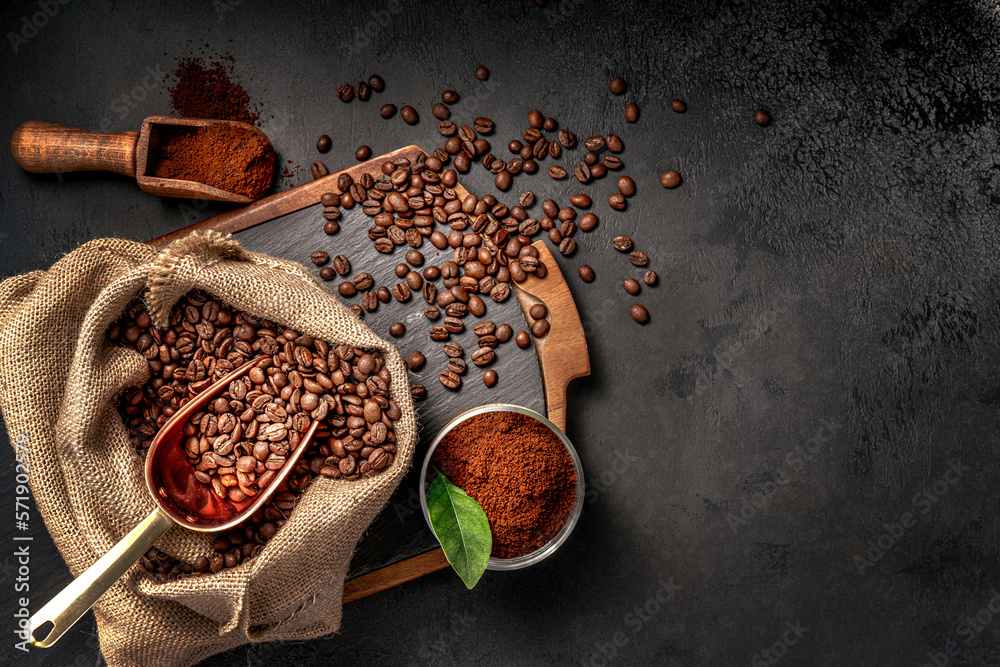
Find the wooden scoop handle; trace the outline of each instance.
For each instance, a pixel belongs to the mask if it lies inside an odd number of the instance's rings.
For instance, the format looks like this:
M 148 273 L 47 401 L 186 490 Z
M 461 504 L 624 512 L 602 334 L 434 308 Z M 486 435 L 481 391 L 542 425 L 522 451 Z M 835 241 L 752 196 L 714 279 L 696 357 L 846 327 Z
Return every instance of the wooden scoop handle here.
M 97 133 L 43 121 L 27 121 L 19 126 L 12 135 L 10 145 L 12 155 L 17 164 L 27 171 L 35 173 L 57 173 L 75 171 L 106 170 L 135 178 L 136 145 L 139 137 L 139 132 L 127 132 L 116 134 Z

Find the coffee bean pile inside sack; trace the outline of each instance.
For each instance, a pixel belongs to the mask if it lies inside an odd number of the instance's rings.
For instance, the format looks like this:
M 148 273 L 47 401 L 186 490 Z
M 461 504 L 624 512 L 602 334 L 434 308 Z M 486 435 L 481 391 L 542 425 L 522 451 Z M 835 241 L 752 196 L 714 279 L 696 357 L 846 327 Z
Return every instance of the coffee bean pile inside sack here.
M 244 525 L 216 536 L 213 557 L 201 557 L 193 564 L 179 563 L 152 549 L 141 562 L 162 580 L 235 566 L 256 554 L 280 527 L 316 474 L 351 480 L 391 467 L 395 456 L 395 422 L 400 416 L 399 406 L 389 397 L 390 375 L 380 354 L 346 346 L 335 346 L 232 308 L 202 292 L 191 292 L 174 307 L 167 331 L 157 331 L 141 302 L 134 302 L 108 332 L 109 340 L 138 351 L 149 361 L 150 378 L 143 387 L 125 391 L 120 408 L 138 452 L 144 457 L 154 436 L 173 414 L 197 393 L 256 356 L 269 355 L 261 367 L 253 369 L 254 377 L 232 383 L 227 390 L 185 424 L 186 450 L 199 479 L 235 500 L 265 488 L 281 468 L 293 442 L 317 419 L 322 423 L 309 446 L 268 505 L 252 515 Z

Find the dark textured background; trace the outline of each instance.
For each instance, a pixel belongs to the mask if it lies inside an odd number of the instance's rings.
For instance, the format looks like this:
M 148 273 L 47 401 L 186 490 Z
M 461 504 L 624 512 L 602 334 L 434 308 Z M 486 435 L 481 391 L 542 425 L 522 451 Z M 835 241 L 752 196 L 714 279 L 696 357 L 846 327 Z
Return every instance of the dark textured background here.
M 338 635 L 308 643 L 243 647 L 204 664 L 381 664 L 920 665 L 950 648 L 949 665 L 999 664 L 1000 632 L 988 605 L 999 587 L 997 510 L 998 302 L 995 264 L 1000 183 L 998 140 L 1000 5 L 984 2 L 722 4 L 508 3 L 270 3 L 248 0 L 241 3 L 69 3 L 18 50 L 0 44 L 0 137 L 28 118 L 92 128 L 137 129 L 143 116 L 167 111 L 167 90 L 158 78 L 140 92 L 147 70 L 166 72 L 203 43 L 235 55 L 237 75 L 265 111 L 263 127 L 284 158 L 309 165 L 320 132 L 335 138 L 327 164 L 348 163 L 357 144 L 369 143 L 377 153 L 409 143 L 438 146 L 429 106 L 446 86 L 462 93 L 454 118 L 488 114 L 497 121 L 496 146 L 521 133 L 526 111 L 536 106 L 579 134 L 616 131 L 627 145 L 623 158 L 639 192 L 622 215 L 609 210 L 610 177 L 589 186 L 601 224 L 562 265 L 569 275 L 584 261 L 595 267 L 597 282 L 570 281 L 587 329 L 594 375 L 573 386 L 568 431 L 580 450 L 591 489 L 577 532 L 557 555 L 529 571 L 488 574 L 471 593 L 447 570 L 348 606 Z M 108 235 L 144 240 L 223 210 L 149 197 L 126 179 L 108 175 L 31 176 L 0 159 L 0 251 L 4 276 L 44 267 L 85 240 Z M 609 246 L 614 233 L 629 233 L 650 256 L 662 283 L 640 295 L 653 317 L 645 328 L 631 322 L 620 280 L 634 271 Z M 90 616 L 55 649 L 23 657 L 4 647 L 10 663 L 92 665 L 100 661 Z M 50 543 L 32 562 L 33 606 L 65 584 L 69 575 Z M 344 106 L 333 94 L 337 84 L 377 72 L 386 79 L 386 93 Z M 423 118 L 415 128 L 377 117 L 383 101 L 414 104 Z M 578 188 L 541 176 L 514 182 L 563 201 Z M 38 2 L 5 4 L 2 32 L 18 31 Z M 13 504 L 11 455 L 4 447 L 0 498 Z M 673 192 L 660 189 L 656 176 L 666 168 L 679 168 L 685 183 Z M 13 557 L 3 556 L 0 584 L 11 609 Z M 463 183 L 483 195 L 492 187 L 479 167 Z M 629 81 L 628 94 L 615 99 L 605 87 L 615 73 Z M 637 125 L 625 125 L 622 107 L 633 99 L 643 111 Z M 764 129 L 751 122 L 757 106 L 770 109 L 774 122 Z M 487 84 L 471 77 L 478 63 L 494 72 Z M 35 514 L 36 555 L 48 540 Z M 668 110 L 674 96 L 689 105 L 683 116 Z M 966 468 L 947 484 L 949 460 Z M 13 524 L 3 523 L 1 539 L 9 545 Z M 115 99 L 141 96 L 131 110 Z M 916 522 L 893 529 L 907 511 Z

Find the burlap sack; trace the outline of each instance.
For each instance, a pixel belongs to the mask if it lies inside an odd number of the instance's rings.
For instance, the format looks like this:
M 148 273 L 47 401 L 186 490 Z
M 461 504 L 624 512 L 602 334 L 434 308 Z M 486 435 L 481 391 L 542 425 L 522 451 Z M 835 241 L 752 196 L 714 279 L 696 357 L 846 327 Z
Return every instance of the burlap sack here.
M 62 258 L 51 269 L 14 277 L 0 283 L 0 405 L 12 442 L 21 434 L 29 437 L 32 494 L 46 525 L 74 576 L 79 575 L 155 508 L 144 484 L 143 469 L 114 403 L 124 389 L 144 383 L 149 375 L 143 356 L 105 342 L 105 332 L 135 296 L 143 294 L 153 316 L 162 322 L 176 300 L 191 289 L 202 289 L 241 309 L 324 340 L 381 350 L 392 375 L 391 394 L 403 413 L 397 425 L 397 456 L 390 470 L 354 481 L 319 478 L 307 490 L 290 518 L 256 558 L 220 573 L 159 584 L 139 566 L 134 567 L 95 606 L 101 650 L 110 665 L 187 665 L 247 642 L 314 638 L 339 629 L 343 583 L 356 543 L 400 482 L 412 459 L 418 430 L 403 360 L 392 346 L 381 340 L 300 265 L 242 250 L 234 240 L 211 234 L 188 237 L 164 249 L 111 238 L 90 242 Z M 188 562 L 211 553 L 210 537 L 175 526 L 156 545 L 164 551 Z

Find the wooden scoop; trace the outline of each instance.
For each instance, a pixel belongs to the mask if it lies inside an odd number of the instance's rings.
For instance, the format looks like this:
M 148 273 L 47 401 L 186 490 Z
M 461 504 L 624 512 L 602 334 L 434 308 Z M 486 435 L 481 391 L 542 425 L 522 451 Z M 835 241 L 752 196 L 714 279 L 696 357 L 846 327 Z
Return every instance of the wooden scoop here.
M 187 459 L 183 427 L 188 418 L 226 389 L 232 381 L 244 375 L 266 357 L 257 357 L 211 385 L 177 412 L 161 429 L 152 442 L 146 458 L 145 477 L 148 490 L 158 507 L 116 545 L 28 620 L 30 642 L 37 647 L 50 647 L 91 608 L 104 593 L 133 566 L 144 553 L 174 524 L 199 532 L 225 531 L 238 525 L 268 502 L 292 470 L 312 439 L 320 423 L 314 420 L 294 451 L 290 451 L 284 465 L 269 485 L 256 495 L 239 502 L 219 498 L 212 490 L 194 478 L 195 469 Z
M 115 134 L 97 133 L 43 121 L 27 121 L 15 129 L 10 142 L 11 152 L 17 164 L 27 171 L 35 173 L 56 173 L 98 170 L 110 171 L 135 178 L 143 192 L 160 196 L 208 200 L 247 204 L 253 201 L 246 196 L 225 191 L 199 182 L 153 177 L 153 167 L 163 134 L 163 126 L 179 126 L 191 128 L 227 125 L 258 133 L 267 141 L 266 135 L 254 126 L 236 121 L 182 118 L 167 116 L 150 116 L 143 120 L 140 131 Z

